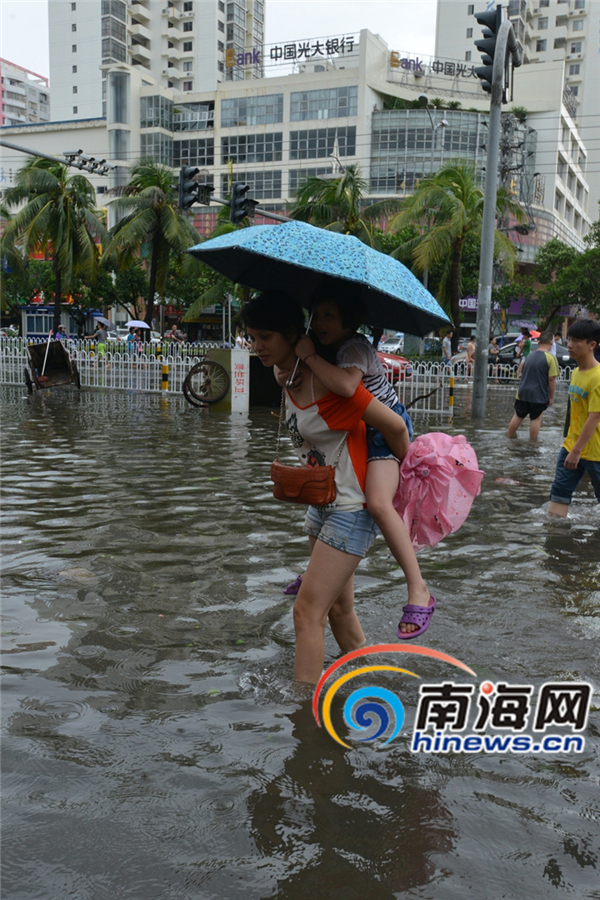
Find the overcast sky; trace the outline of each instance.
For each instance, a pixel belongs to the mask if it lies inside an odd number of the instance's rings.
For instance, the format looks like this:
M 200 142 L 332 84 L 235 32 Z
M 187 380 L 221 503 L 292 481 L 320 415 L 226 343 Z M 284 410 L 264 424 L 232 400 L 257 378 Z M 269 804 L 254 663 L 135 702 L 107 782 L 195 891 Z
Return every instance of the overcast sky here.
M 382 36 L 391 49 L 419 54 L 432 54 L 434 50 L 436 0 L 266 0 L 266 43 L 277 43 L 281 41 L 353 33 L 365 28 Z M 45 76 L 49 75 L 48 47 L 47 0 L 0 0 L 1 22 L 1 57 Z M 165 0 L 152 0 L 163 4 Z

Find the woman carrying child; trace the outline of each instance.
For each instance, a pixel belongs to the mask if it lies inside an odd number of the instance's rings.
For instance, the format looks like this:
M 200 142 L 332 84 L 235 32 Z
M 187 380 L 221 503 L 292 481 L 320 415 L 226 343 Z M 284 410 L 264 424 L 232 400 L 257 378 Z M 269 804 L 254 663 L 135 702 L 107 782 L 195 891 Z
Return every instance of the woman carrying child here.
M 301 335 L 295 347 L 295 353 L 326 388 L 343 397 L 352 397 L 362 381 L 364 387 L 405 422 L 410 437 L 412 437 L 412 424 L 409 416 L 387 378 L 374 348 L 365 336 L 355 331 L 364 317 L 364 309 L 361 304 L 345 296 L 337 285 L 333 284 L 316 300 L 312 320 L 312 331 L 322 348 L 329 349 L 335 353 L 335 363 L 329 362 L 316 352 L 314 343 L 308 335 Z M 408 591 L 408 604 L 404 607 L 398 633 L 400 640 L 411 639 L 425 631 L 436 606 L 422 577 L 414 549 L 406 526 L 392 504 L 398 488 L 401 458 L 391 450 L 381 432 L 370 426 L 367 431 L 368 441 L 368 461 L 365 492 L 367 508 L 381 531 L 391 552 L 405 574 Z M 289 373 L 278 372 L 277 377 L 278 383 L 284 383 Z
M 359 648 L 366 640 L 354 608 L 353 573 L 375 538 L 378 529 L 365 506 L 364 488 L 367 475 L 367 448 L 365 423 L 383 431 L 396 456 L 400 459 L 409 448 L 408 431 L 403 419 L 373 397 L 359 381 L 351 395 L 346 397 L 334 394 L 311 369 L 306 368 L 299 388 L 284 392 L 286 422 L 294 448 L 302 464 L 312 466 L 332 464 L 340 456 L 335 471 L 336 500 L 326 507 L 308 507 L 304 529 L 309 536 L 311 557 L 294 605 L 294 624 L 296 633 L 295 680 L 316 685 L 321 674 L 324 662 L 324 629 L 328 619 L 337 642 L 344 653 Z M 304 329 L 302 308 L 291 298 L 273 290 L 251 300 L 243 309 L 243 323 L 253 349 L 264 365 L 285 370 L 293 369 L 296 359 L 295 345 Z

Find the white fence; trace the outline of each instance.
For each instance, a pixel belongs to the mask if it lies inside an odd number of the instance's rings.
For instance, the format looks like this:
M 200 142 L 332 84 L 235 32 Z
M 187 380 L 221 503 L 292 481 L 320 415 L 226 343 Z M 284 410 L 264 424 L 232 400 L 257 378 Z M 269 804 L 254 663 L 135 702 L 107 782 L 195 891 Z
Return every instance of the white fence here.
M 143 345 L 143 352 L 131 357 L 121 346 L 110 347 L 105 354 L 99 356 L 92 342 L 76 341 L 69 344 L 70 357 L 76 362 L 82 386 L 96 388 L 150 392 L 164 391 L 179 394 L 188 371 L 211 347 L 220 347 L 217 343 L 193 345 Z M 388 378 L 396 389 L 400 400 L 414 412 L 452 412 L 454 402 L 472 383 L 472 374 L 467 372 L 465 363 L 455 365 L 452 371 L 439 362 L 424 361 L 412 363 L 412 374 L 406 378 L 405 365 L 387 365 Z M 25 385 L 24 369 L 30 367 L 26 347 L 28 342 L 20 338 L 1 338 L 0 343 L 0 383 Z M 514 392 L 518 384 L 518 366 L 490 366 L 488 384 Z M 568 383 L 571 369 L 561 369 L 559 380 Z M 168 382 L 163 380 L 164 366 L 168 366 Z

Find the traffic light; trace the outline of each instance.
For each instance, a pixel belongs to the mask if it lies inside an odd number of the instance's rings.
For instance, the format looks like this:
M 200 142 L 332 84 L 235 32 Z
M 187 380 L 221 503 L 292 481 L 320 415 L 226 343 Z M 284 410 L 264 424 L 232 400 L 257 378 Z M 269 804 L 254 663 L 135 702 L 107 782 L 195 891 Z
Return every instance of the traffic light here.
M 473 14 L 477 22 L 484 26 L 482 39 L 475 41 L 475 45 L 482 55 L 483 66 L 475 67 L 475 74 L 482 80 L 482 87 L 485 92 L 491 93 L 492 89 L 494 55 L 495 55 L 498 32 L 502 23 L 502 8 L 499 4 L 495 10 L 489 10 Z
M 235 224 L 239 224 L 248 214 L 247 210 L 249 201 L 247 200 L 246 195 L 250 186 L 239 182 L 234 182 L 231 189 L 230 208 L 230 219 Z
M 192 179 L 199 173 L 198 167 L 182 166 L 179 173 L 178 196 L 179 206 L 181 210 L 188 210 L 197 200 L 198 190 L 198 183 Z

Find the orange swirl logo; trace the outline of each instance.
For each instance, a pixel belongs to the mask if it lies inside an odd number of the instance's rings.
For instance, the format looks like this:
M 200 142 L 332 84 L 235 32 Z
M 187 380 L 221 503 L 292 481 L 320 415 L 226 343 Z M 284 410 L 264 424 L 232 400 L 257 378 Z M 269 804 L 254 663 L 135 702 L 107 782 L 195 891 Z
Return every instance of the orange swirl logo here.
M 404 707 L 398 695 L 384 687 L 370 686 L 352 692 L 345 701 L 343 709 L 343 719 L 359 741 L 373 741 L 385 735 L 384 746 L 390 743 L 401 731 L 404 721 Z M 313 712 L 317 724 L 321 726 L 319 711 L 320 696 L 328 679 L 343 666 L 352 661 L 373 654 L 394 653 L 411 654 L 435 659 L 462 669 L 472 675 L 477 675 L 470 667 L 450 655 L 425 647 L 396 644 L 383 644 L 362 648 L 345 655 L 332 664 L 323 674 L 315 690 L 313 698 Z M 331 718 L 331 704 L 339 688 L 354 678 L 371 672 L 386 671 L 397 672 L 416 678 L 421 677 L 408 669 L 384 664 L 359 667 L 347 672 L 336 679 L 324 693 L 321 706 L 321 713 L 326 730 L 342 747 L 351 748 L 336 733 Z

